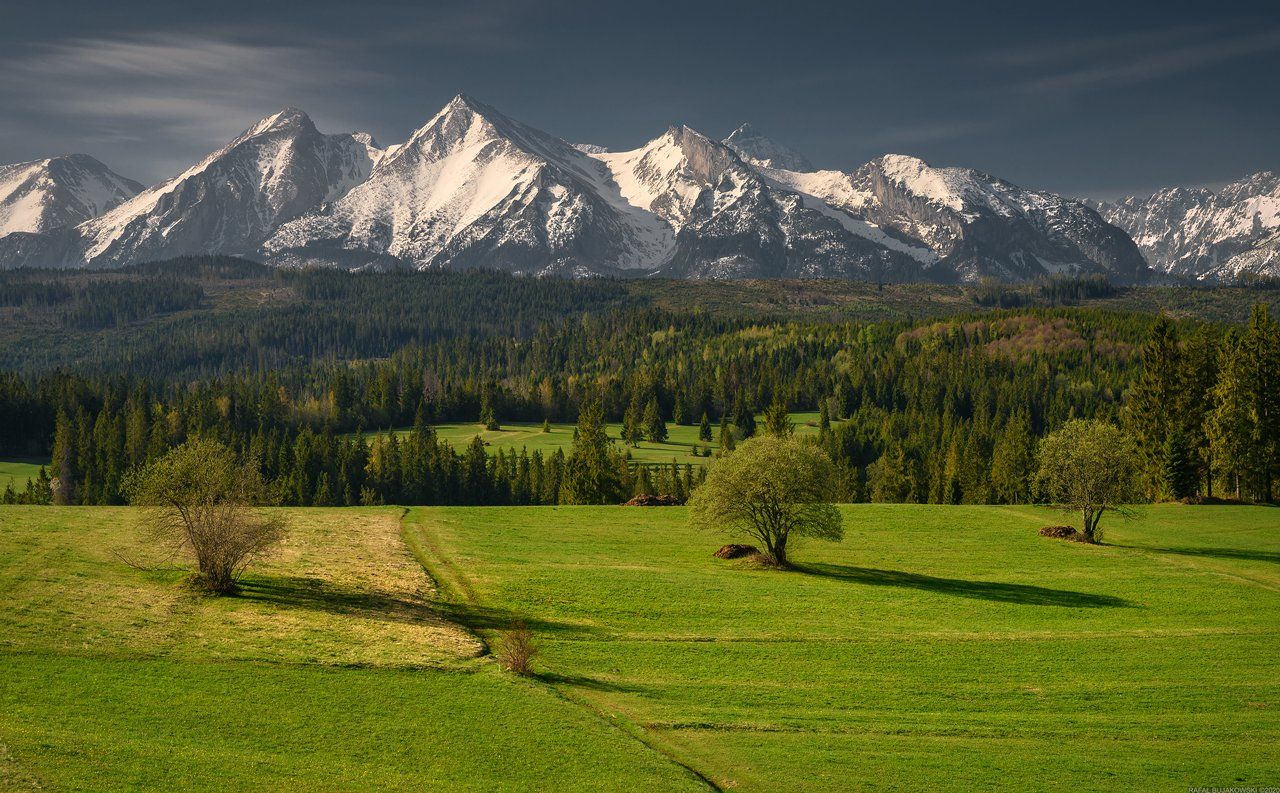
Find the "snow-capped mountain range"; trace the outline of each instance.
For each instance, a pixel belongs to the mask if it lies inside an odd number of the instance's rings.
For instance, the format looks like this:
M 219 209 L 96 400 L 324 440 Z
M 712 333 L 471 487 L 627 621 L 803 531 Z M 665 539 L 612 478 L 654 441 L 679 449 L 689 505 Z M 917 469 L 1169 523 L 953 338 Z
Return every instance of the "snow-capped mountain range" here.
M 1229 280 L 1245 275 L 1280 275 L 1280 176 L 1270 172 L 1261 172 L 1227 185 L 1216 191 L 1203 188 L 1169 188 L 1146 197 L 1129 197 L 1114 203 L 1100 205 L 1099 210 L 1104 217 L 1130 234 L 1155 270 L 1186 278 L 1201 280 Z
M 935 168 L 916 158 L 888 154 L 849 172 L 815 170 L 802 156 L 743 125 L 721 142 L 679 124 L 633 151 L 613 152 L 591 144 L 570 144 L 460 94 L 401 144 L 383 149 L 364 133 L 322 134 L 302 111 L 290 108 L 266 117 L 183 173 L 145 190 L 84 155 L 0 168 L 0 268 L 24 265 L 110 267 L 192 253 L 238 254 L 285 266 L 497 268 L 513 272 L 582 276 L 608 274 L 709 278 L 825 277 L 906 281 L 1026 280 L 1050 273 L 1104 273 L 1121 282 L 1141 281 L 1151 271 L 1128 235 L 1084 203 L 1020 187 L 968 168 Z M 53 167 L 62 160 L 80 164 L 71 177 Z

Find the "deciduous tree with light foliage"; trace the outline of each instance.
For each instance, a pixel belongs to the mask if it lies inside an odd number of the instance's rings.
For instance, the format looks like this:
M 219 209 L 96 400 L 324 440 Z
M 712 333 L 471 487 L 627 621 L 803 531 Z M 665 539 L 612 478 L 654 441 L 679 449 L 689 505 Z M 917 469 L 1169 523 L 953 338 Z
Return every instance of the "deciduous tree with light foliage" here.
M 282 542 L 286 530 L 280 514 L 262 516 L 252 507 L 267 500 L 267 489 L 255 465 L 246 465 L 232 450 L 214 440 L 195 439 L 174 448 L 154 462 L 130 475 L 125 486 L 132 503 L 144 507 L 144 538 L 174 554 L 188 553 L 197 561 L 198 583 L 214 594 L 233 593 L 237 579 L 248 565 Z
M 793 438 L 759 436 L 748 440 L 711 467 L 705 482 L 695 490 L 689 501 L 691 522 L 695 527 L 753 538 L 764 546 L 766 552 L 778 566 L 789 566 L 788 543 L 794 538 L 806 537 L 830 541 L 843 540 L 843 527 L 840 512 L 832 503 L 837 485 L 836 470 L 828 456 L 816 445 Z
M 1037 488 L 1041 498 L 1067 511 L 1080 513 L 1083 518 L 1082 536 L 1086 542 L 1097 542 L 1100 538 L 1098 523 L 1105 512 L 1114 511 L 1124 514 L 1128 512 L 1124 504 L 1137 496 L 1136 476 L 1138 468 L 1138 459 L 1128 436 L 1116 427 L 1106 422 L 1076 419 L 1068 422 L 1061 428 L 1043 439 L 1038 450 Z

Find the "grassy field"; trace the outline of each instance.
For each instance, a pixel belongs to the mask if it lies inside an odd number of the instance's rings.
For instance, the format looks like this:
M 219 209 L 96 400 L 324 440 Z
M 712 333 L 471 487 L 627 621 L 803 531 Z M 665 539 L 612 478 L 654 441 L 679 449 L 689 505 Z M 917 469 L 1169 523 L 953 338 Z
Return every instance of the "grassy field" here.
M 697 788 L 696 777 L 588 711 L 558 697 L 549 687 L 500 674 L 473 633 L 450 620 L 449 605 L 436 603 L 434 587 L 400 538 L 400 509 L 293 510 L 293 531 L 283 554 L 248 577 L 241 598 L 211 599 L 191 594 L 180 585 L 184 572 L 141 551 L 133 541 L 136 512 L 126 508 L 0 507 L 0 789 L 112 790 L 139 789 L 465 790 L 613 788 L 652 789 Z
M 0 507 L 0 789 L 643 789 L 730 788 L 754 790 L 924 789 L 1152 790 L 1275 785 L 1280 761 L 1280 534 L 1274 508 L 1154 506 L 1135 522 L 1111 522 L 1105 546 L 1089 547 L 1038 537 L 1035 528 L 1061 518 L 1032 507 L 844 506 L 848 537 L 841 545 L 811 543 L 793 550 L 801 570 L 774 573 L 711 557 L 721 538 L 688 529 L 683 508 L 572 507 L 288 510 L 294 528 L 282 553 L 250 574 L 239 597 L 210 600 L 182 587 L 183 570 L 135 545 L 136 512 L 127 508 Z M 483 645 L 518 618 L 532 627 L 542 648 L 533 679 L 500 673 Z
M 16 459 L 0 460 L 0 493 L 11 484 L 16 491 L 21 492 L 25 487 L 29 479 L 34 479 L 38 474 L 39 469 L 42 465 L 47 466 L 50 461 L 29 458 L 24 459 Z
M 859 505 L 845 508 L 849 538 L 841 545 L 813 544 L 797 551 L 801 572 L 760 571 L 710 557 L 720 539 L 686 529 L 682 509 L 588 508 L 414 510 L 409 517 L 414 531 L 441 554 L 433 567 L 450 592 L 473 605 L 525 616 L 542 639 L 544 677 L 566 697 L 632 728 L 643 740 L 679 758 L 721 787 L 765 790 L 920 789 L 1165 790 L 1197 785 L 1276 784 L 1280 758 L 1280 537 L 1274 508 L 1157 506 L 1133 524 L 1113 523 L 1107 547 L 1087 547 L 1038 537 L 1034 529 L 1059 518 L 1032 508 Z
M 487 445 L 490 455 L 500 449 L 519 452 L 523 447 L 530 452 L 541 450 L 545 456 L 560 448 L 567 454 L 570 448 L 576 423 L 552 423 L 550 433 L 543 433 L 543 423 L 511 422 L 494 431 L 487 431 L 477 423 L 445 424 L 435 426 L 438 437 L 460 450 L 466 447 L 476 435 L 480 435 Z M 682 465 L 688 463 L 703 465 L 709 458 L 693 455 L 693 447 L 710 448 L 713 452 L 718 449 L 718 424 L 713 426 L 713 442 L 707 443 L 698 439 L 699 427 L 667 423 L 669 439 L 663 443 L 640 442 L 637 446 L 628 448 L 634 461 L 649 464 L 670 464 L 673 460 Z M 795 425 L 797 435 L 818 434 L 818 412 L 793 412 L 790 417 Z M 627 449 L 621 438 L 621 423 L 608 424 L 608 433 L 620 449 Z M 409 430 L 400 430 L 401 435 Z

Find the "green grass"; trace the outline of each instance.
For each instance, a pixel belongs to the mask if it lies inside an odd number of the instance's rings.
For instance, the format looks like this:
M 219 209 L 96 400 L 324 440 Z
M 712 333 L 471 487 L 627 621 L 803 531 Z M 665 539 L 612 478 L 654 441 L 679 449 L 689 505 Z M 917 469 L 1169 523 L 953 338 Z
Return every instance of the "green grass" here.
M 524 447 L 530 454 L 539 449 L 545 456 L 560 448 L 568 454 L 576 424 L 570 423 L 552 423 L 550 433 L 543 433 L 541 422 L 507 422 L 498 430 L 486 432 L 481 425 L 474 423 L 441 424 L 434 427 L 438 437 L 460 451 L 478 435 L 486 442 L 489 454 L 496 453 L 499 449 L 518 452 Z M 693 447 L 718 449 L 719 424 L 713 424 L 713 441 L 709 443 L 699 440 L 699 426 L 679 425 L 668 422 L 668 440 L 662 443 L 640 442 L 636 447 L 628 447 L 621 441 L 621 423 L 608 424 L 607 432 L 619 450 L 629 450 L 633 461 L 648 464 L 669 464 L 674 460 L 681 465 L 688 463 L 703 465 L 709 458 L 693 455 Z M 790 413 L 797 435 L 818 434 L 818 412 Z M 403 435 L 409 431 L 403 429 L 396 431 Z
M 425 509 L 410 513 L 412 529 L 439 554 L 432 566 L 454 596 L 479 614 L 493 612 L 524 617 L 543 642 L 543 675 L 567 698 L 636 726 L 637 734 L 723 786 L 765 790 L 952 789 L 1168 790 L 1195 785 L 1275 785 L 1280 753 L 1280 537 L 1274 508 L 1156 506 L 1134 523 L 1111 522 L 1107 546 L 1090 547 L 1038 537 L 1034 529 L 1060 517 L 1032 508 L 859 505 L 844 508 L 849 535 L 843 545 L 811 544 L 794 552 L 803 569 L 780 574 L 710 557 L 721 539 L 687 529 L 683 508 Z
M 227 789 L 377 790 L 654 789 L 697 788 L 697 778 L 600 717 L 561 698 L 550 687 L 499 673 L 474 635 L 453 622 L 435 600 L 435 589 L 400 538 L 399 509 L 291 510 L 292 534 L 282 553 L 247 578 L 240 598 L 197 597 L 180 584 L 185 572 L 138 548 L 134 541 L 137 512 L 126 508 L 0 507 L 0 789 L 120 790 Z
M 28 480 L 35 479 L 41 466 L 48 466 L 49 461 L 33 458 L 0 460 L 0 492 L 4 491 L 7 486 L 12 485 L 15 491 L 21 492 L 26 486 Z
M 1038 537 L 1034 529 L 1062 517 L 1032 507 L 844 506 L 848 536 L 842 545 L 810 543 L 792 551 L 801 569 L 777 573 L 711 557 L 722 538 L 688 529 L 683 508 L 419 508 L 296 509 L 287 546 L 247 577 L 240 597 L 207 599 L 181 586 L 186 571 L 136 545 L 137 511 L 126 508 L 0 507 L 0 789 L 665 789 L 715 786 L 748 790 L 942 789 L 1148 790 L 1275 785 L 1280 761 L 1280 534 L 1275 508 L 1154 506 L 1135 522 L 1110 521 L 1105 546 L 1091 547 Z M 532 679 L 500 673 L 483 645 L 518 619 L 530 625 L 541 647 Z

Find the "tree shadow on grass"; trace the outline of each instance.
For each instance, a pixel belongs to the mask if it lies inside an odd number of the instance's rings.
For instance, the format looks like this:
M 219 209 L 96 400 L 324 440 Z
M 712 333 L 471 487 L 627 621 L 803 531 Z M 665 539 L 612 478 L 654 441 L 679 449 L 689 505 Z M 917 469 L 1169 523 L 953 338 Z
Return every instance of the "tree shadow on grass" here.
M 902 587 L 961 597 L 1024 605 L 1053 606 L 1080 608 L 1105 608 L 1136 607 L 1129 601 L 1118 597 L 1030 585 L 945 578 L 900 571 L 829 564 L 810 564 L 796 568 L 802 572 L 864 585 Z
M 605 681 L 589 677 L 577 675 L 566 675 L 550 672 L 539 672 L 531 676 L 536 679 L 553 686 L 565 685 L 574 687 L 606 692 L 639 693 L 647 691 L 645 687 L 629 684 Z
M 1280 564 L 1280 552 L 1262 550 L 1194 547 L 1166 547 L 1135 545 L 1114 545 L 1113 547 L 1147 551 L 1151 552 L 1247 561 L 1259 561 Z
M 501 609 L 434 602 L 405 593 L 350 587 L 321 579 L 301 577 L 273 577 L 255 576 L 238 582 L 239 598 L 295 609 L 306 609 L 340 615 L 402 623 L 437 622 L 446 620 L 480 630 L 504 630 L 521 620 L 533 631 L 553 633 L 586 632 L 584 627 L 529 618 Z

